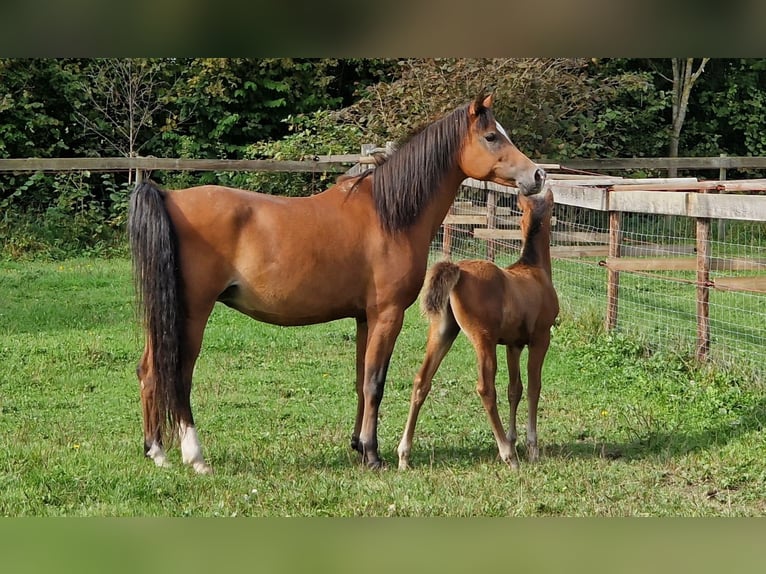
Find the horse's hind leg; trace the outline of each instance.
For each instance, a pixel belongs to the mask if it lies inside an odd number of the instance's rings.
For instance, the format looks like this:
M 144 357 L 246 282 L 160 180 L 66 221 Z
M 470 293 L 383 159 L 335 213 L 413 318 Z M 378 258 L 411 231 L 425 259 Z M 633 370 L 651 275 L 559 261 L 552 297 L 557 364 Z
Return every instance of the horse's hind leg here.
M 155 387 L 154 376 L 150 369 L 152 349 L 147 344 L 145 348 L 137 369 L 137 375 L 139 379 L 143 418 L 144 442 L 144 455 L 152 459 L 157 466 L 163 467 L 169 465 L 162 443 L 160 428 L 161 417 L 155 396 Z
M 498 413 L 496 397 L 495 379 L 497 368 L 496 345 L 493 341 L 489 341 L 478 338 L 472 339 L 478 360 L 479 379 L 477 385 L 477 391 L 481 399 L 486 412 L 498 447 L 500 458 L 514 469 L 518 469 L 518 460 L 514 445 L 510 443 L 503 430 L 503 426 Z
M 440 320 L 435 321 L 430 324 L 425 357 L 421 367 L 413 382 L 409 412 L 402 438 L 398 446 L 399 470 L 409 469 L 409 458 L 415 429 L 419 412 L 431 389 L 432 380 L 442 361 L 450 349 L 460 330 L 451 312 L 444 314 Z
M 210 311 L 193 318 L 187 318 L 185 332 L 185 344 L 183 349 L 182 360 L 183 391 L 179 397 L 178 414 L 178 429 L 181 446 L 182 459 L 183 463 L 192 466 L 197 473 L 208 474 L 212 472 L 212 468 L 205 462 L 193 418 L 190 399 L 193 370 L 200 351 L 204 331 Z
M 359 438 L 361 430 L 364 413 L 364 372 L 365 356 L 367 344 L 368 329 L 368 325 L 366 320 L 357 319 L 356 346 L 356 382 L 357 408 L 354 428 L 351 439 L 351 448 L 361 453 L 363 450 L 360 444 Z

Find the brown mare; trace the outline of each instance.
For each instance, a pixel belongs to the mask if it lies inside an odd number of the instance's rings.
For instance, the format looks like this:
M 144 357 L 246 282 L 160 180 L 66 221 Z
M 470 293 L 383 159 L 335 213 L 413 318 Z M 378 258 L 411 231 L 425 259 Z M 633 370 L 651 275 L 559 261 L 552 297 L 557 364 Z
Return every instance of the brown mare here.
M 409 139 L 386 163 L 359 177 L 341 177 L 332 188 L 311 197 L 287 198 L 211 185 L 173 191 L 160 190 L 151 182 L 138 185 L 131 198 L 129 228 L 137 290 L 142 305 L 146 344 L 137 371 L 141 389 L 145 454 L 159 466 L 168 464 L 162 440 L 179 436 L 183 461 L 201 473 L 209 472 L 195 428 L 190 401 L 193 369 L 201 348 L 204 329 L 217 300 L 259 321 L 285 326 L 316 324 L 343 318 L 356 318 L 356 373 L 357 413 L 351 443 L 369 467 L 380 467 L 376 426 L 389 362 L 406 310 L 418 296 L 426 271 L 429 245 L 453 201 L 459 184 L 467 177 L 518 186 L 528 194 L 539 191 L 546 174 L 512 144 L 491 111 L 491 96 L 481 96 L 433 123 Z
M 558 298 L 552 282 L 550 255 L 550 225 L 553 202 L 552 191 L 531 195 L 519 194 L 518 202 L 523 212 L 521 222 L 523 245 L 520 260 L 504 269 L 486 260 L 468 260 L 455 263 L 443 260 L 429 269 L 420 303 L 430 322 L 425 359 L 414 381 L 408 418 L 398 450 L 400 470 L 408 468 L 413 436 L 419 411 L 431 388 L 432 380 L 439 366 L 461 330 L 465 332 L 476 352 L 478 364 L 478 379 L 477 390 L 487 414 L 502 460 L 515 469 L 519 468 L 515 446 L 517 437 L 516 415 L 522 392 L 522 382 L 519 367 L 520 355 L 524 347 L 528 346 L 528 405 L 527 442 L 529 459 L 533 461 L 540 457 L 537 442 L 537 408 L 541 385 L 541 370 L 550 340 L 550 330 L 559 311 Z M 505 344 L 509 376 L 508 397 L 510 405 L 510 421 L 508 433 L 504 434 L 496 403 L 495 379 L 497 367 L 496 346 Z

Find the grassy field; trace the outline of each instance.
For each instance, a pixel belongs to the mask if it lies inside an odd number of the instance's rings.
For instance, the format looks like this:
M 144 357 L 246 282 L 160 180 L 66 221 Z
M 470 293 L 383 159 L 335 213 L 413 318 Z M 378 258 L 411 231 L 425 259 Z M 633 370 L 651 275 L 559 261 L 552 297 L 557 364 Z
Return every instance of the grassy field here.
M 475 389 L 474 351 L 461 336 L 439 371 L 415 435 L 411 472 L 396 471 L 396 449 L 405 420 L 412 378 L 422 360 L 426 327 L 415 306 L 409 311 L 393 357 L 381 411 L 380 444 L 388 468 L 376 473 L 362 468 L 348 445 L 354 414 L 354 322 L 349 320 L 305 328 L 282 328 L 260 324 L 226 308 L 215 308 L 196 373 L 192 398 L 203 447 L 216 474 L 199 477 L 181 464 L 178 448 L 169 451 L 174 467 L 160 470 L 143 457 L 138 386 L 133 372 L 143 343 L 134 315 L 129 261 L 84 259 L 59 262 L 0 263 L 0 516 L 758 516 L 766 513 L 766 396 L 761 382 L 728 372 L 696 368 L 682 356 L 653 350 L 646 344 L 623 336 L 602 334 L 586 313 L 574 314 L 560 290 L 564 310 L 544 368 L 539 427 L 542 461 L 528 465 L 522 449 L 522 470 L 516 474 L 497 461 L 495 444 Z M 498 379 L 501 397 L 508 377 L 502 359 Z

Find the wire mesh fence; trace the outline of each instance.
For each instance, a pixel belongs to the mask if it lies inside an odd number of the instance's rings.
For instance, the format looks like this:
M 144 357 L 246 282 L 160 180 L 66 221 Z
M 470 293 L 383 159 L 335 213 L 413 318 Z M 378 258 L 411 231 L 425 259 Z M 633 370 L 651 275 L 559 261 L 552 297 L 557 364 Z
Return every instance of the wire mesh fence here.
M 763 278 L 766 273 L 766 222 L 719 218 L 710 221 L 708 275 L 702 291 L 698 275 L 697 218 L 677 215 L 625 212 L 621 214 L 619 245 L 620 262 L 609 257 L 609 212 L 557 203 L 552 224 L 551 248 L 554 283 L 559 294 L 563 317 L 604 325 L 608 304 L 609 260 L 619 269 L 619 312 L 613 327 L 618 331 L 639 337 L 651 347 L 695 356 L 700 324 L 699 309 L 701 293 L 705 292 L 709 333 L 709 348 L 706 359 L 727 368 L 745 369 L 755 377 L 766 378 L 766 362 L 762 356 L 766 344 L 766 295 L 763 291 Z M 499 265 L 510 265 L 520 256 L 521 240 L 518 224 L 520 214 L 513 193 L 500 193 L 496 200 L 494 221 L 491 229 L 480 219 L 487 214 L 487 189 L 463 186 L 459 192 L 452 210 L 432 245 L 432 260 L 447 256 L 453 259 L 492 258 Z M 748 283 L 747 278 L 757 279 L 756 283 Z

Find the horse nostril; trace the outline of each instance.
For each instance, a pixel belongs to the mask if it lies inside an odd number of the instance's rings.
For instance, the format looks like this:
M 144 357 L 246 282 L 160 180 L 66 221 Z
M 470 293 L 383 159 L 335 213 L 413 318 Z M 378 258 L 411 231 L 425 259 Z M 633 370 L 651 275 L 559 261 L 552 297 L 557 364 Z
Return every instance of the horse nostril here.
M 534 174 L 535 184 L 536 188 L 540 188 L 544 182 L 546 178 L 546 174 L 544 170 L 540 168 L 537 168 Z

